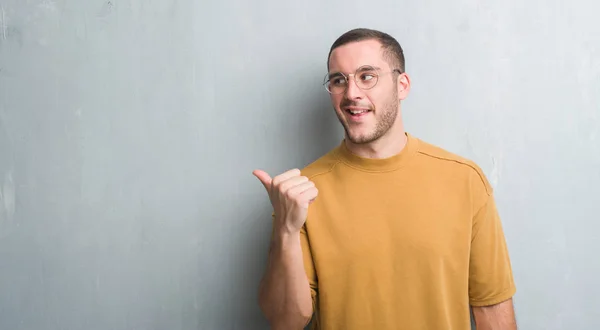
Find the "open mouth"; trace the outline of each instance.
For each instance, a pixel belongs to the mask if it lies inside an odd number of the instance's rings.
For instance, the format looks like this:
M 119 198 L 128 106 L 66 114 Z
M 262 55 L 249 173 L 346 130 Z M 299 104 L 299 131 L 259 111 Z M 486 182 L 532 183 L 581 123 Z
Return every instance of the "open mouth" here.
M 365 115 L 372 111 L 371 110 L 365 109 L 345 109 L 345 111 L 353 117 L 360 117 Z

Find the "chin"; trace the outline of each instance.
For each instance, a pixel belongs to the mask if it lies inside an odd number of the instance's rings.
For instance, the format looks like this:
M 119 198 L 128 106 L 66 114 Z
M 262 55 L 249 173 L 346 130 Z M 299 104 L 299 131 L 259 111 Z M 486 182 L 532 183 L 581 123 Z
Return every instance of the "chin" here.
M 347 137 L 349 141 L 355 144 L 364 144 L 369 143 L 374 141 L 377 137 L 372 134 L 347 134 Z

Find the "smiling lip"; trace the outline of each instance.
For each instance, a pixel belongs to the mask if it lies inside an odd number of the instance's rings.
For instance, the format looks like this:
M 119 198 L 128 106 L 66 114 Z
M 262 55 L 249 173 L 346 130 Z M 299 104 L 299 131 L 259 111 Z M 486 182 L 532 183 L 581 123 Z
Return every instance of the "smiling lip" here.
M 354 121 L 360 121 L 360 120 L 371 112 L 371 110 L 367 108 L 353 107 L 345 107 L 344 110 L 348 115 L 349 118 Z

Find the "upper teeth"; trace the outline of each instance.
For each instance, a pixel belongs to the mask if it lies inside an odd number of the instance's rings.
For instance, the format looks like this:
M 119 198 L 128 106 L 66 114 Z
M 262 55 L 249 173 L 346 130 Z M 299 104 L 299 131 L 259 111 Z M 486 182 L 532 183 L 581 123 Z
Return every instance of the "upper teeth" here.
M 368 110 L 348 110 L 353 114 L 358 114 L 366 112 Z

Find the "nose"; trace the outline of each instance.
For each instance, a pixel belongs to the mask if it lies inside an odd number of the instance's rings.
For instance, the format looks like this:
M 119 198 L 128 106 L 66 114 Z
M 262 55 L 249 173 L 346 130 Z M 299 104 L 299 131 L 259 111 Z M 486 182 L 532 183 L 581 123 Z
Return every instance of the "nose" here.
M 346 97 L 351 100 L 354 99 L 358 99 L 362 98 L 363 92 L 358 86 L 355 80 L 355 79 L 354 75 L 350 75 L 348 79 L 347 87 L 345 93 L 346 93 Z

